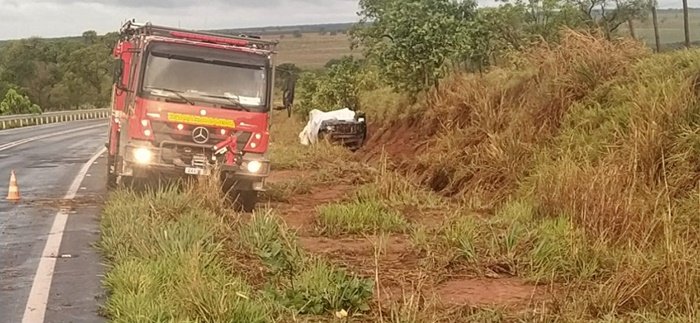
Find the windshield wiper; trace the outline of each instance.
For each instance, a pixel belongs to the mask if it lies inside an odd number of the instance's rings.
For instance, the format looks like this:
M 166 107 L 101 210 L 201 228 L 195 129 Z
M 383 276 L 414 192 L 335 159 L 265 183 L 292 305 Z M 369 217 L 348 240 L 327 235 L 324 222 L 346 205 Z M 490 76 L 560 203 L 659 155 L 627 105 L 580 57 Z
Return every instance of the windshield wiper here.
M 251 110 L 245 106 L 240 103 L 240 101 L 234 98 L 229 96 L 217 95 L 206 94 L 202 94 L 201 96 L 214 98 L 225 99 L 234 104 L 234 108 L 238 110 L 242 110 L 247 112 L 251 112 Z
M 181 91 L 170 89 L 165 88 L 147 87 L 148 89 L 155 90 L 165 91 L 170 93 L 174 94 L 186 102 L 191 105 L 195 105 L 195 103 L 194 102 L 183 95 L 181 93 L 183 92 Z

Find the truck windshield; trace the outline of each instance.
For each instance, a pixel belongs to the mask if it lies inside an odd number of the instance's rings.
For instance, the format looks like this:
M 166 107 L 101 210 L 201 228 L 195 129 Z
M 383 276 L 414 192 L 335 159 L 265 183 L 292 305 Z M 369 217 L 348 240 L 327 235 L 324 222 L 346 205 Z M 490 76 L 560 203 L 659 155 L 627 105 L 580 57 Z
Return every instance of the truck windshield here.
M 202 101 L 219 104 L 224 107 L 249 111 L 253 110 L 258 111 L 264 110 L 267 96 L 267 86 L 266 69 L 263 60 L 253 54 L 241 53 L 209 48 L 199 48 L 194 46 L 178 44 L 154 44 L 147 58 L 142 90 L 151 95 L 172 97 L 182 99 L 187 102 Z

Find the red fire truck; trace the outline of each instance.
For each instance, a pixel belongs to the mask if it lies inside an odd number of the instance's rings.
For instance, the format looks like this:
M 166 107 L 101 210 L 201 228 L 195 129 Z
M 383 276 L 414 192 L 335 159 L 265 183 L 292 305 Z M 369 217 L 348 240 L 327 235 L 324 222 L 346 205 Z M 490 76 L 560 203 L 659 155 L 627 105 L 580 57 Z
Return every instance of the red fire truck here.
M 112 187 L 138 179 L 166 176 L 210 176 L 216 168 L 222 176 L 223 188 L 234 195 L 244 210 L 251 211 L 256 205 L 258 192 L 263 190 L 264 179 L 269 175 L 269 161 L 266 156 L 269 140 L 269 113 L 272 102 L 274 69 L 273 58 L 277 42 L 242 35 L 236 36 L 185 30 L 128 21 L 120 30 L 120 38 L 113 51 L 115 63 L 108 147 L 108 185 Z

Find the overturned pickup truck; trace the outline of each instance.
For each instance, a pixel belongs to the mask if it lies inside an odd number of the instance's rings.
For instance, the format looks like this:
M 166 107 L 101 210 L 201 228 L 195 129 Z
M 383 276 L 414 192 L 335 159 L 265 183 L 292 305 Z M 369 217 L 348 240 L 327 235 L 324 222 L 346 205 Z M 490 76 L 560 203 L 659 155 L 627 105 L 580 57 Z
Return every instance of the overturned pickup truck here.
M 340 144 L 348 148 L 352 151 L 359 149 L 364 143 L 367 135 L 366 118 L 364 113 L 354 111 L 346 108 L 332 111 L 325 112 L 315 109 L 309 112 L 309 121 L 305 127 L 299 135 L 301 144 L 306 145 L 314 144 L 320 140 L 327 140 L 332 143 L 336 144 Z

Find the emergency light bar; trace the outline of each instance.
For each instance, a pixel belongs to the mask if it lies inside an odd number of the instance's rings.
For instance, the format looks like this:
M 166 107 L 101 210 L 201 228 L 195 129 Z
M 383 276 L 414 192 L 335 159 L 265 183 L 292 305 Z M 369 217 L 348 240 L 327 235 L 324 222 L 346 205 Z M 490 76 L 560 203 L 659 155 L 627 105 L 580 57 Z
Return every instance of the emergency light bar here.
M 154 35 L 186 39 L 198 41 L 209 42 L 246 47 L 252 47 L 265 50 L 274 51 L 278 41 L 260 39 L 259 37 L 239 36 L 198 31 L 194 31 L 154 25 L 149 22 L 145 23 L 136 23 L 132 21 L 127 21 L 120 30 L 122 35 L 132 35 L 139 34 Z
M 231 38 L 227 38 L 207 35 L 176 31 L 171 31 L 170 33 L 173 37 L 201 41 L 231 45 L 238 46 L 246 46 L 250 43 L 246 40 L 237 39 Z

